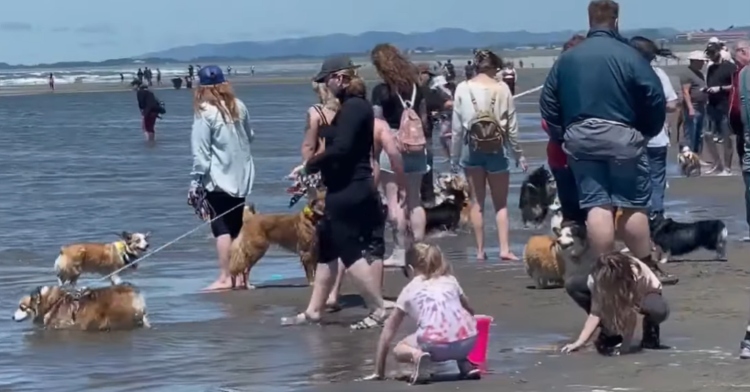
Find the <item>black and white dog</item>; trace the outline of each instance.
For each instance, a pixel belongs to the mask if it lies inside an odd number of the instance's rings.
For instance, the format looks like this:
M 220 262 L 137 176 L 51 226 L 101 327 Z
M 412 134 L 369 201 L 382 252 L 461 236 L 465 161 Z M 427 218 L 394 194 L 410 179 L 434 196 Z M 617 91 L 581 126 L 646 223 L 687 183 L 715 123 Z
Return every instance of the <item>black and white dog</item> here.
M 717 260 L 726 260 L 726 246 L 728 231 L 723 221 L 719 220 L 704 220 L 688 223 L 677 222 L 669 218 L 658 216 L 650 220 L 651 238 L 656 248 L 657 253 L 661 253 L 659 263 L 667 263 L 672 256 L 679 256 L 687 254 L 701 248 L 716 252 Z
M 556 184 L 552 175 L 543 165 L 529 174 L 523 182 L 521 186 L 519 201 L 519 209 L 521 210 L 522 218 L 525 228 L 529 223 L 533 223 L 536 227 L 540 227 L 544 222 L 549 212 L 549 208 L 554 202 L 557 193 Z

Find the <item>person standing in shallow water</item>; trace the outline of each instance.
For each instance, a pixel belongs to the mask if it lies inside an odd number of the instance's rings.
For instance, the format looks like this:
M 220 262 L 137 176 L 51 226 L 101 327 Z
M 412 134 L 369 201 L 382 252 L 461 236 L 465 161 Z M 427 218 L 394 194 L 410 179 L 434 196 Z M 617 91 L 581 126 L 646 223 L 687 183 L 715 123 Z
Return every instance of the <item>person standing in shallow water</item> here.
M 371 51 L 371 60 L 383 82 L 373 87 L 371 100 L 375 116 L 388 122 L 394 136 L 402 137 L 401 132 L 402 116 L 410 109 L 418 115 L 422 130 L 429 129 L 427 108 L 423 90 L 420 86 L 420 82 L 417 68 L 395 46 L 388 44 L 379 44 Z M 384 262 L 386 266 L 399 267 L 404 266 L 405 250 L 408 246 L 407 241 L 421 241 L 425 234 L 426 218 L 421 195 L 422 178 L 429 170 L 426 139 L 424 137 L 425 149 L 420 151 L 402 151 L 402 156 L 407 185 L 405 206 L 398 197 L 396 179 L 388 160 L 382 154 L 379 158 L 381 183 L 385 191 L 390 219 L 395 229 L 395 245 L 392 255 Z
M 352 90 L 352 80 L 358 77 L 355 71 L 356 67 L 347 56 L 333 56 L 324 61 L 320 71 L 313 81 L 317 83 L 325 83 L 327 87 L 339 100 L 341 107 L 330 125 L 335 129 L 335 136 L 327 140 L 324 150 L 293 170 L 289 177 L 298 178 L 320 171 L 326 190 L 324 218 L 318 226 L 319 261 L 315 274 L 315 280 L 311 297 L 306 310 L 294 316 L 282 318 L 281 325 L 299 325 L 319 322 L 337 275 L 339 258 L 360 290 L 371 313 L 362 320 L 351 325 L 351 329 L 365 329 L 381 326 L 386 315 L 379 280 L 374 275 L 372 265 L 382 261 L 385 246 L 383 235 L 385 220 L 382 212 L 380 199 L 373 180 L 372 159 L 374 131 L 374 116 L 372 107 L 366 99 Z
M 494 209 L 500 250 L 500 259 L 507 261 L 519 260 L 510 249 L 509 232 L 509 220 L 507 204 L 510 176 L 510 163 L 508 155 L 512 154 L 517 167 L 521 167 L 524 172 L 528 169 L 521 147 L 518 142 L 518 121 L 512 95 L 507 85 L 496 80 L 498 70 L 502 65 L 502 60 L 490 50 L 479 50 L 474 56 L 478 74 L 469 81 L 461 82 L 456 88 L 453 105 L 451 148 L 451 168 L 455 173 L 462 168 L 469 182 L 471 203 L 470 220 L 474 230 L 478 261 L 487 259 L 484 240 L 484 224 L 483 215 L 488 186 Z
M 142 117 L 142 128 L 147 141 L 155 141 L 155 125 L 157 120 L 164 110 L 161 104 L 158 100 L 153 92 L 146 85 L 142 85 L 138 87 L 137 98 L 138 104 Z
M 206 200 L 213 210 L 211 230 L 216 242 L 220 271 L 219 277 L 204 290 L 209 291 L 228 290 L 232 288 L 231 276 L 228 270 L 231 243 L 238 235 L 242 226 L 243 207 L 253 186 L 255 171 L 251 149 L 254 136 L 254 132 L 250 125 L 248 111 L 244 103 L 236 97 L 230 85 L 225 79 L 220 67 L 216 66 L 206 66 L 198 72 L 200 86 L 195 89 L 193 102 L 194 118 L 191 140 L 193 163 L 191 174 L 192 179 L 188 196 L 190 201 L 196 199 L 204 191 L 206 195 Z

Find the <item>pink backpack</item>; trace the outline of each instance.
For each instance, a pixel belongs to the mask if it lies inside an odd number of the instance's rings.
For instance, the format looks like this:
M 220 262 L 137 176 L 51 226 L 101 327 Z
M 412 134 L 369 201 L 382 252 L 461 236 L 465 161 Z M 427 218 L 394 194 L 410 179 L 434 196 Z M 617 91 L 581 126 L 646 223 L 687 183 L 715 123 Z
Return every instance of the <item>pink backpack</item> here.
M 424 133 L 423 125 L 420 117 L 413 107 L 416 98 L 417 88 L 414 84 L 411 99 L 405 102 L 397 92 L 397 95 L 404 109 L 401 116 L 400 123 L 396 136 L 401 152 L 406 154 L 413 153 L 422 153 L 426 151 L 426 139 Z

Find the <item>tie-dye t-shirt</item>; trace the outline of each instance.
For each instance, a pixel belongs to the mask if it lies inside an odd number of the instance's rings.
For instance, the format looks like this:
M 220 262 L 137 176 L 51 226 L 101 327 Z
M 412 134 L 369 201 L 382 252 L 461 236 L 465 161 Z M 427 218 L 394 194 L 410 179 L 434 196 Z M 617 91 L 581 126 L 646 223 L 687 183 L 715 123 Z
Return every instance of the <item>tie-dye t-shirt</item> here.
M 417 339 L 422 342 L 449 343 L 462 340 L 476 335 L 476 325 L 473 316 L 461 306 L 461 298 L 463 291 L 455 277 L 448 275 L 427 280 L 422 276 L 417 276 L 408 284 L 404 287 L 396 302 L 397 307 L 417 321 Z

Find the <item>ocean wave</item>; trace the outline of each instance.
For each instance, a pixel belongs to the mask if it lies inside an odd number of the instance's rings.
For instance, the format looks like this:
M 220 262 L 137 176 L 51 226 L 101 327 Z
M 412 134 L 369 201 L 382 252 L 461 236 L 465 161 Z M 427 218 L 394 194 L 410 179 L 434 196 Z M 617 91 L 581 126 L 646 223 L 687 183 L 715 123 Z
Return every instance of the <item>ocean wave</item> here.
M 86 69 L 77 68 L 71 69 L 36 69 L 32 70 L 20 69 L 10 69 L 0 71 L 0 86 L 22 86 L 47 85 L 49 73 L 54 74 L 56 84 L 88 83 L 120 83 L 122 74 L 126 83 L 130 82 L 136 75 L 138 68 L 128 67 L 99 67 Z M 260 76 L 275 76 L 282 77 L 292 75 L 313 75 L 320 67 L 319 62 L 311 62 L 271 63 L 259 63 L 255 65 L 242 64 L 238 65 L 232 65 L 232 74 L 243 75 L 249 75 L 253 71 Z M 182 77 L 187 75 L 188 64 L 172 65 L 163 68 L 155 66 L 151 67 L 155 78 L 156 68 L 160 69 L 164 81 L 177 77 Z

